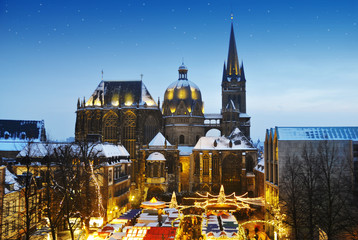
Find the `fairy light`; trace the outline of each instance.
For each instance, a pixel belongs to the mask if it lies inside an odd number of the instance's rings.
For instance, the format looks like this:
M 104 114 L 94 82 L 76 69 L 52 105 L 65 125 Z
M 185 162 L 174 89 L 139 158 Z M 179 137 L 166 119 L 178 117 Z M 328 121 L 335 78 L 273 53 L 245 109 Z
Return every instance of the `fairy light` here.
M 100 187 L 96 177 L 95 176 L 93 166 L 93 162 L 89 161 L 89 165 L 91 170 L 91 175 L 95 183 L 98 197 L 98 211 L 100 215 L 101 218 L 103 215 L 104 209 L 103 205 L 102 196 L 100 191 Z

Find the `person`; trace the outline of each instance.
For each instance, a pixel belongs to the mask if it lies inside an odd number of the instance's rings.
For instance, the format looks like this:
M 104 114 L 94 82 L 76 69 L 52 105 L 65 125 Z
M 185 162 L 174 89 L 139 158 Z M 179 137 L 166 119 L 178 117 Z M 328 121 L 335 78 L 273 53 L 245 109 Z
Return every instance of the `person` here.
M 245 228 L 245 233 L 246 239 L 249 239 L 249 229 L 247 228 Z
M 259 226 L 255 226 L 255 232 L 254 239 L 257 240 L 270 240 L 270 239 L 265 232 L 259 230 Z

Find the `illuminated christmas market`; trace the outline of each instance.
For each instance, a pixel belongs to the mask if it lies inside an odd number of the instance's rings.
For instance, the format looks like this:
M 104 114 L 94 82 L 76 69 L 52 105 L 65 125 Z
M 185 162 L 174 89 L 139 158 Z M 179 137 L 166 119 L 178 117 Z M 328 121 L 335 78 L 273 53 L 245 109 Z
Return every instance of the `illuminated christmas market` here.
M 0 240 L 292 240 L 358 240 L 358 70 L 357 66 L 358 0 L 323 1 L 275 0 L 148 1 L 144 0 L 92 1 L 1 0 L 0 5 L 0 53 L 2 88 L 0 130 Z

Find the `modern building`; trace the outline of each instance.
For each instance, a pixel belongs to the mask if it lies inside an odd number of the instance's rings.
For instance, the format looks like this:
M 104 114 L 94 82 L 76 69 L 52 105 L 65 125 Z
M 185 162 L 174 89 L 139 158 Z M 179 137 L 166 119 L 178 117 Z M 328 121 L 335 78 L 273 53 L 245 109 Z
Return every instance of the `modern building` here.
M 358 127 L 276 127 L 267 130 L 264 147 L 265 175 L 265 199 L 267 204 L 266 209 L 276 208 L 280 205 L 280 201 L 283 193 L 279 192 L 285 182 L 285 175 L 289 166 L 296 166 L 304 161 L 305 156 L 312 157 L 326 152 L 329 157 L 335 161 L 339 161 L 339 164 L 334 164 L 335 168 L 340 168 L 336 172 L 342 173 L 350 182 L 354 183 L 352 189 L 357 195 L 358 179 L 357 171 L 358 167 Z M 265 217 L 269 218 L 269 214 Z M 320 168 L 323 166 L 316 166 Z M 351 170 L 354 169 L 355 173 Z

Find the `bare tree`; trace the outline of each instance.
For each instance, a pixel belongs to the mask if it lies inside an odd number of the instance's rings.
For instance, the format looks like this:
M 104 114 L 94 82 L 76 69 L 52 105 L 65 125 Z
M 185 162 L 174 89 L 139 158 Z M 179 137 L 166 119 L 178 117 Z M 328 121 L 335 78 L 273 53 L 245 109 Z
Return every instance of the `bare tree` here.
M 42 206 L 40 205 L 41 201 L 42 190 L 42 183 L 41 179 L 33 174 L 33 169 L 37 163 L 32 160 L 32 155 L 34 151 L 34 143 L 29 141 L 26 146 L 24 150 L 24 154 L 21 160 L 22 163 L 25 167 L 25 171 L 22 172 L 22 174 L 17 176 L 20 184 L 22 188 L 20 192 L 21 195 L 20 200 L 20 214 L 22 219 L 20 219 L 19 230 L 21 229 L 24 233 L 24 239 L 29 240 L 36 229 L 36 227 L 39 222 L 41 218 L 41 214 Z
M 90 218 L 95 214 L 99 215 L 103 215 L 104 210 L 102 201 L 101 196 L 101 191 L 98 178 L 99 172 L 96 170 L 100 167 L 99 160 L 99 152 L 96 148 L 97 144 L 85 142 L 77 142 L 76 144 L 77 150 L 76 154 L 82 169 L 81 173 L 78 177 L 78 181 L 81 185 L 81 197 L 82 203 L 78 206 L 81 206 L 79 210 L 81 214 L 81 219 L 85 226 L 86 233 L 86 237 L 88 237 L 90 224 Z
M 328 239 L 336 239 L 342 233 L 342 229 L 347 225 L 352 224 L 349 220 L 353 212 L 351 209 L 353 197 L 352 176 L 351 167 L 352 163 L 348 153 L 348 149 L 345 149 L 347 145 L 342 145 L 338 146 L 336 142 L 332 142 L 324 141 L 319 144 L 317 157 L 320 168 L 319 177 L 319 185 L 320 187 L 317 192 L 319 199 L 317 202 L 319 206 L 318 217 L 319 225 L 322 230 L 324 230 L 327 235 Z
M 80 195 L 80 185 L 78 182 L 78 175 L 80 174 L 81 170 L 77 163 L 73 150 L 72 145 L 64 145 L 54 149 L 54 159 L 56 163 L 57 168 L 54 177 L 54 189 L 56 190 L 57 198 L 60 199 L 59 211 L 63 211 L 62 212 L 63 219 L 68 227 L 70 232 L 71 238 L 73 240 L 75 239 L 74 232 L 77 227 L 81 224 L 79 212 L 77 208 L 78 204 Z
M 348 156 L 349 150 L 344 142 L 337 143 L 333 141 L 322 141 L 318 142 L 312 142 L 303 146 L 301 155 L 296 158 L 288 157 L 285 161 L 285 165 L 283 169 L 283 177 L 280 183 L 280 197 L 283 201 L 288 218 L 287 221 L 292 226 L 293 234 L 292 239 L 317 239 L 319 231 L 324 231 L 328 239 L 345 239 L 348 233 L 352 228 L 346 226 L 355 226 L 356 216 L 356 210 L 353 206 L 352 177 L 352 159 Z
M 280 199 L 284 209 L 287 217 L 286 221 L 291 227 L 293 231 L 292 239 L 302 239 L 302 228 L 304 223 L 303 218 L 302 205 L 303 207 L 303 188 L 301 180 L 301 162 L 297 161 L 297 157 L 289 156 L 285 164 L 285 170 L 283 174 L 282 182 L 282 186 L 280 188 Z
M 302 185 L 303 190 L 302 193 L 302 214 L 304 215 L 305 229 L 304 234 L 304 238 L 311 239 L 315 239 L 315 235 L 317 227 L 317 191 L 319 187 L 318 184 L 319 170 L 318 160 L 313 147 L 312 144 L 305 144 L 301 156 L 302 162 L 300 165 L 300 182 Z

